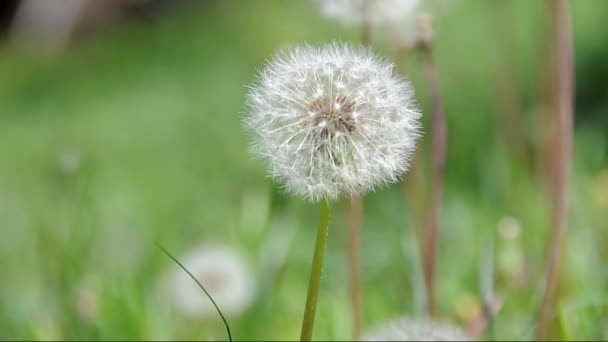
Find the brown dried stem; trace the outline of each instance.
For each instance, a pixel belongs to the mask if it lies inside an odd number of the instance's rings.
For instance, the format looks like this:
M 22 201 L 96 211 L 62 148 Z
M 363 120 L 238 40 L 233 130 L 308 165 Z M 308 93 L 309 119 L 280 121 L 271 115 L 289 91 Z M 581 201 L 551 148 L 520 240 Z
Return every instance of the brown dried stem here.
M 417 227 L 420 226 L 424 216 L 426 199 L 425 200 L 424 180 L 423 146 L 418 145 L 414 152 L 408 172 L 403 177 L 402 184 L 408 210 L 413 226 Z M 398 61 L 397 66 L 399 73 L 405 76 L 407 72 L 406 68 L 408 56 L 410 49 L 404 46 L 398 46 L 396 53 L 396 58 Z
M 553 170 L 551 195 L 552 199 L 551 216 L 552 227 L 550 248 L 545 289 L 537 327 L 536 336 L 538 340 L 546 340 L 552 311 L 555 309 L 557 297 L 555 293 L 560 280 L 560 272 L 567 228 L 569 193 L 569 181 L 571 170 L 573 127 L 574 63 L 571 20 L 568 0 L 547 0 L 551 15 L 551 33 L 555 58 L 552 64 L 554 83 L 552 90 L 553 129 Z
M 361 229 L 363 216 L 364 200 L 362 195 L 355 195 L 350 200 L 350 204 L 348 218 L 348 259 L 351 303 L 352 335 L 354 340 L 358 340 L 362 330 L 363 300 L 361 274 Z M 363 22 L 361 29 L 361 44 L 368 46 L 371 38 L 371 25 L 367 22 Z
M 432 316 L 436 316 L 436 281 L 435 277 L 437 260 L 437 252 L 443 195 L 444 179 L 444 173 L 446 161 L 447 139 L 447 126 L 442 98 L 436 69 L 433 58 L 432 48 L 430 43 L 425 43 L 418 46 L 422 55 L 424 67 L 424 73 L 429 89 L 431 96 L 432 122 L 432 171 L 431 198 L 430 209 L 427 216 L 423 238 L 423 261 L 424 265 L 428 312 Z
M 361 44 L 365 46 L 369 46 L 371 39 L 371 25 L 369 21 L 365 21 L 362 23 L 361 30 Z

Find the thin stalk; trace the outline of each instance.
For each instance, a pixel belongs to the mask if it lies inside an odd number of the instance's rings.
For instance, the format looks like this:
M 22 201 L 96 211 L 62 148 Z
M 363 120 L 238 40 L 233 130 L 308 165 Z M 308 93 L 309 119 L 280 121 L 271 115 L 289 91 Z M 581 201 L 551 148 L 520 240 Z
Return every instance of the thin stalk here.
M 409 214 L 414 227 L 420 226 L 424 216 L 425 206 L 424 175 L 423 150 L 423 146 L 419 145 L 414 152 L 408 172 L 403 177 L 402 181 L 403 189 Z M 407 72 L 407 61 L 410 50 L 406 47 L 398 47 L 396 54 L 396 59 L 398 60 L 397 67 L 400 74 L 405 76 Z
M 196 277 L 176 258 L 173 255 L 157 242 L 154 242 L 157 247 L 158 248 L 173 261 L 193 280 L 209 299 L 214 307 L 218 313 L 226 329 L 229 341 L 231 342 L 233 341 L 231 331 L 228 323 L 225 317 L 217 304 L 213 298 L 206 289 Z
M 361 231 L 364 203 L 363 196 L 359 195 L 351 196 L 348 218 L 348 262 L 350 287 L 351 305 L 352 335 L 354 340 L 358 340 L 362 329 L 362 321 L 363 311 L 362 302 L 361 259 Z M 361 43 L 366 46 L 370 45 L 371 33 L 371 24 L 366 20 L 361 27 Z
M 300 341 L 311 341 L 313 332 L 314 323 L 319 291 L 321 280 L 328 235 L 330 215 L 330 206 L 328 200 L 323 200 L 321 204 L 321 209 L 320 220 L 317 235 L 312 267 L 303 321 Z
M 371 30 L 372 26 L 370 21 L 367 15 L 369 12 L 370 1 L 366 0 L 364 0 L 363 6 L 363 13 L 365 13 L 367 17 L 363 21 L 361 25 L 361 37 L 360 37 L 362 45 L 367 46 L 370 44 L 371 40 Z
M 563 306 L 560 306 L 558 317 L 559 319 L 559 324 L 561 329 L 561 333 L 563 341 L 572 341 L 572 335 L 570 326 L 568 322 L 567 316 Z
M 403 188 L 409 210 L 408 212 L 415 227 L 420 226 L 424 216 L 425 206 L 424 207 L 426 193 L 424 191 L 424 176 L 423 153 L 423 147 L 419 146 L 414 153 L 408 173 L 403 178 Z
M 361 231 L 363 212 L 364 201 L 362 196 L 358 195 L 352 197 L 350 201 L 348 245 L 350 277 L 352 328 L 353 339 L 358 341 L 362 327 L 362 297 L 361 274 Z
M 553 153 L 554 169 L 552 180 L 552 198 L 551 219 L 552 225 L 551 240 L 545 287 L 536 333 L 536 340 L 543 340 L 547 338 L 549 325 L 552 311 L 557 307 L 556 303 L 557 299 L 556 290 L 559 284 L 567 227 L 569 199 L 569 181 L 571 170 L 573 129 L 574 56 L 572 42 L 572 28 L 568 0 L 547 0 L 551 15 L 551 30 L 555 59 L 552 66 L 555 82 L 551 97 L 554 111 Z
M 371 39 L 371 25 L 368 21 L 364 21 L 361 27 L 361 44 L 365 46 L 369 46 Z
M 436 316 L 436 281 L 435 277 L 437 260 L 437 250 L 439 235 L 439 226 L 441 219 L 441 215 L 444 181 L 444 173 L 446 160 L 447 138 L 447 127 L 442 98 L 440 90 L 436 68 L 433 59 L 432 50 L 430 44 L 420 45 L 424 67 L 424 73 L 429 89 L 431 96 L 432 122 L 432 173 L 431 196 L 430 208 L 426 222 L 423 239 L 424 266 L 427 296 L 428 313 L 432 316 Z
M 486 249 L 482 258 L 480 270 L 480 287 L 482 291 L 483 311 L 484 320 L 487 325 L 489 338 L 490 342 L 496 340 L 494 321 L 493 302 L 495 297 L 494 292 L 494 258 L 495 254 L 493 237 L 487 239 Z
M 415 227 L 419 227 L 423 226 L 427 200 L 426 196 L 424 175 L 425 175 L 423 159 L 424 159 L 424 149 L 421 143 L 416 149 L 412 158 L 408 172 L 403 176 L 402 185 L 406 202 L 406 207 L 410 220 L 410 224 Z M 419 311 L 429 311 L 428 299 L 426 283 L 425 268 L 420 259 L 425 259 L 419 255 L 421 250 L 425 250 L 422 244 L 416 248 L 416 257 L 420 267 L 420 271 L 413 274 L 420 275 L 419 282 L 414 281 L 422 286 L 414 288 L 419 290 L 414 293 L 417 303 L 421 303 L 418 307 Z M 396 53 L 398 62 L 397 66 L 399 73 L 405 76 L 407 69 L 407 60 L 410 49 L 405 46 L 398 46 Z M 409 231 L 406 226 L 406 235 L 409 235 Z M 423 240 L 423 238 L 418 237 L 419 242 Z M 421 229 L 417 229 L 417 233 L 421 232 Z

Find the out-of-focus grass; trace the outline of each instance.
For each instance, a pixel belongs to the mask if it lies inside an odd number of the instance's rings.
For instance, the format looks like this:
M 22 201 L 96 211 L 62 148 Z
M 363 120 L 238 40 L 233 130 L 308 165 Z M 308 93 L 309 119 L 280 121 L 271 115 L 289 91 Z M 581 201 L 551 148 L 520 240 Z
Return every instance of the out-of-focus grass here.
M 240 122 L 245 91 L 255 72 L 277 48 L 305 42 L 316 43 L 339 39 L 356 41 L 357 32 L 324 20 L 308 2 L 250 1 L 216 2 L 195 6 L 160 21 L 127 23 L 84 42 L 57 58 L 35 58 L 5 46 L 0 51 L 0 233 L 0 338 L 185 339 L 225 338 L 219 318 L 202 322 L 175 314 L 162 285 L 174 265 L 152 246 L 155 239 L 179 256 L 200 243 L 216 242 L 241 247 L 266 286 L 252 308 L 240 317 L 229 319 L 236 339 L 295 339 L 299 335 L 317 216 L 316 207 L 285 195 L 265 178 L 264 165 L 250 157 Z M 499 274 L 495 286 L 506 302 L 495 322 L 497 338 L 522 338 L 532 328 L 542 288 L 547 209 L 540 177 L 512 159 L 499 137 L 496 74 L 504 55 L 493 31 L 492 7 L 481 1 L 461 2 L 439 12 L 437 56 L 450 130 L 448 174 L 439 266 L 439 305 L 445 318 L 461 321 L 475 306 L 465 299 L 480 295 L 479 274 L 486 241 L 494 239 Z M 601 324 L 606 318 L 607 199 L 608 183 L 607 140 L 600 113 L 607 110 L 607 101 L 582 102 L 577 132 L 568 253 L 560 321 L 567 324 L 572 338 L 608 338 Z M 402 248 L 414 244 L 416 227 L 408 214 L 400 185 L 371 194 L 366 201 L 364 236 L 365 321 L 368 326 L 394 316 L 418 312 L 411 255 Z M 339 203 L 334 214 L 315 337 L 343 339 L 350 337 L 347 275 L 345 267 L 344 203 Z M 516 58 L 525 110 L 531 121 L 540 101 L 543 12 L 542 2 L 515 1 Z M 608 51 L 601 16 L 608 10 L 606 1 L 573 2 L 578 68 L 582 71 Z M 281 277 L 267 277 L 263 247 L 271 232 L 283 229 L 297 229 Z M 523 228 L 519 240 L 508 242 L 499 239 L 496 225 L 504 216 L 515 216 Z M 428 111 L 427 96 L 416 57 L 407 63 L 425 115 Z M 78 302 L 85 292 L 98 297 L 99 315 L 89 320 L 77 311 Z M 524 279 L 521 284 L 499 272 L 501 263 L 523 267 Z M 584 89 L 605 88 L 605 81 L 586 71 L 578 80 Z

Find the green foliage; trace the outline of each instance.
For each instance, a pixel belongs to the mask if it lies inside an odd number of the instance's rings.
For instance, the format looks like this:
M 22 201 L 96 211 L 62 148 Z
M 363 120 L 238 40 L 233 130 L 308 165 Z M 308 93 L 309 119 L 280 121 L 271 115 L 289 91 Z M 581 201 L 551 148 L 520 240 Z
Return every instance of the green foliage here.
M 266 179 L 264 166 L 248 155 L 248 140 L 240 126 L 245 87 L 266 58 L 278 48 L 295 44 L 357 39 L 358 32 L 325 20 L 309 2 L 251 1 L 221 1 L 194 6 L 154 22 L 127 22 L 74 46 L 57 58 L 37 58 L 5 45 L 0 51 L 0 260 L 0 339 L 196 339 L 225 338 L 221 319 L 193 320 L 176 313 L 161 285 L 172 265 L 149 243 L 155 239 L 179 256 L 201 243 L 222 243 L 237 246 L 252 260 L 262 286 L 250 311 L 229 321 L 236 336 L 247 339 L 296 339 L 300 331 L 318 208 L 285 195 Z M 478 298 L 482 291 L 478 279 L 488 237 L 495 239 L 496 278 L 495 289 L 506 301 L 493 325 L 498 339 L 529 337 L 541 296 L 546 252 L 547 204 L 541 171 L 512 157 L 510 146 L 502 139 L 499 75 L 508 58 L 514 58 L 526 123 L 525 142 L 537 142 L 539 131 L 547 130 L 535 121 L 541 108 L 545 16 L 541 2 L 521 0 L 512 2 L 513 20 L 506 20 L 514 34 L 514 52 L 509 54 L 495 27 L 496 8 L 478 0 L 437 7 L 437 60 L 449 127 L 447 182 L 438 271 L 439 306 L 445 318 L 463 322 L 477 305 L 466 298 Z M 586 91 L 605 95 L 606 78 L 598 79 L 592 66 L 608 52 L 603 14 L 608 12 L 608 1 L 572 1 L 579 89 L 576 137 L 568 257 L 562 292 L 564 303 L 556 316 L 556 334 L 573 339 L 606 338 L 608 278 L 607 269 L 608 158 L 605 113 L 608 108 L 607 96 L 588 98 Z M 418 226 L 407 211 L 401 184 L 367 196 L 363 237 L 365 321 L 367 327 L 394 316 L 419 312 L 415 289 L 419 280 L 412 254 L 403 251 L 403 246 L 413 246 Z M 351 336 L 345 251 L 345 202 L 335 206 L 315 329 L 315 338 L 343 339 Z M 274 233 L 291 231 L 286 259 L 273 270 L 263 252 Z M 407 64 L 429 127 L 429 103 L 418 59 L 412 56 Z M 497 223 L 505 216 L 515 217 L 522 227 L 518 240 L 501 240 Z M 87 317 L 78 307 L 84 293 L 94 296 L 96 308 L 94 317 Z M 428 165 L 429 135 L 421 142 Z

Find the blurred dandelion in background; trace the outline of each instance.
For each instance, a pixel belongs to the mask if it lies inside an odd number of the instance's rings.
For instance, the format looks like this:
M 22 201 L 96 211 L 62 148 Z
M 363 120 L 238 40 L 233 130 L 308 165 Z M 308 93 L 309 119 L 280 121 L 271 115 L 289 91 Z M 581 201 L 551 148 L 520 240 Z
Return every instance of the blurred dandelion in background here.
M 226 338 L 217 311 L 195 282 L 152 247 L 151 240 L 171 246 L 192 246 L 176 254 L 214 296 L 239 340 L 293 340 L 300 331 L 306 288 L 317 288 L 318 312 L 314 340 L 360 340 L 359 331 L 395 334 L 385 339 L 439 339 L 413 324 L 430 313 L 431 293 L 436 295 L 437 318 L 459 323 L 471 339 L 502 340 L 535 339 L 531 332 L 539 326 L 538 340 L 608 340 L 608 220 L 608 95 L 607 1 L 527 1 L 399 0 L 206 0 L 0 0 L 0 214 L 0 340 L 210 340 Z M 451 137 L 443 154 L 433 147 L 433 119 L 439 93 Z M 327 245 L 327 258 L 312 259 L 311 287 L 308 283 L 316 219 L 310 204 L 301 200 L 321 201 L 320 236 Z M 252 141 L 263 162 L 251 162 L 247 141 Z M 384 186 L 408 170 L 402 185 Z M 445 159 L 445 178 L 433 172 Z M 335 230 L 328 234 L 330 206 Z M 386 322 L 394 315 L 407 315 L 411 318 Z M 339 39 L 353 45 L 324 45 Z M 419 138 L 420 121 L 424 122 L 424 139 Z M 417 157 L 408 160 L 415 141 Z M 383 187 L 377 193 L 349 197 Z M 217 247 L 209 241 L 231 241 Z M 251 136 L 242 133 L 243 120 Z
M 321 9 L 323 14 L 327 17 L 341 22 L 345 24 L 359 25 L 365 23 L 374 25 L 388 23 L 397 23 L 403 20 L 415 10 L 420 0 L 321 0 Z
M 519 221 L 514 217 L 510 216 L 506 216 L 501 218 L 497 224 L 499 235 L 501 239 L 507 241 L 511 241 L 516 240 L 519 236 L 521 232 L 521 225 Z
M 57 157 L 57 163 L 60 170 L 66 174 L 73 174 L 77 172 L 81 168 L 82 164 L 82 160 L 81 151 L 75 148 L 67 148 L 62 150 Z
M 34 45 L 39 49 L 48 52 L 55 52 L 65 47 L 78 21 L 80 13 L 88 0 L 61 0 L 54 2 L 48 1 L 22 0 L 15 16 L 12 31 L 12 35 L 14 40 L 29 44 Z
M 99 291 L 93 287 L 84 285 L 77 289 L 75 296 L 75 308 L 77 313 L 80 319 L 85 323 L 90 324 L 94 324 L 99 317 L 101 309 L 101 302 L 99 296 Z
M 425 319 L 401 317 L 387 322 L 364 334 L 362 340 L 365 341 L 469 341 L 471 340 L 461 328 L 447 323 Z
M 252 304 L 256 291 L 256 286 L 252 270 L 237 250 L 228 247 L 212 246 L 202 246 L 190 252 L 183 259 L 183 264 L 207 290 L 211 296 L 216 302 L 225 315 L 236 316 L 244 312 Z M 173 294 L 176 308 L 182 313 L 190 316 L 205 317 L 217 317 L 217 312 L 212 303 L 204 294 L 194 281 L 180 268 L 176 268 L 173 279 Z
M 507 282 L 510 286 L 520 287 L 524 286 L 527 279 L 525 254 L 522 249 L 521 234 L 522 230 L 521 223 L 517 218 L 510 216 L 505 216 L 500 219 L 497 225 L 498 237 L 499 237 L 498 244 L 497 267 L 498 275 Z

